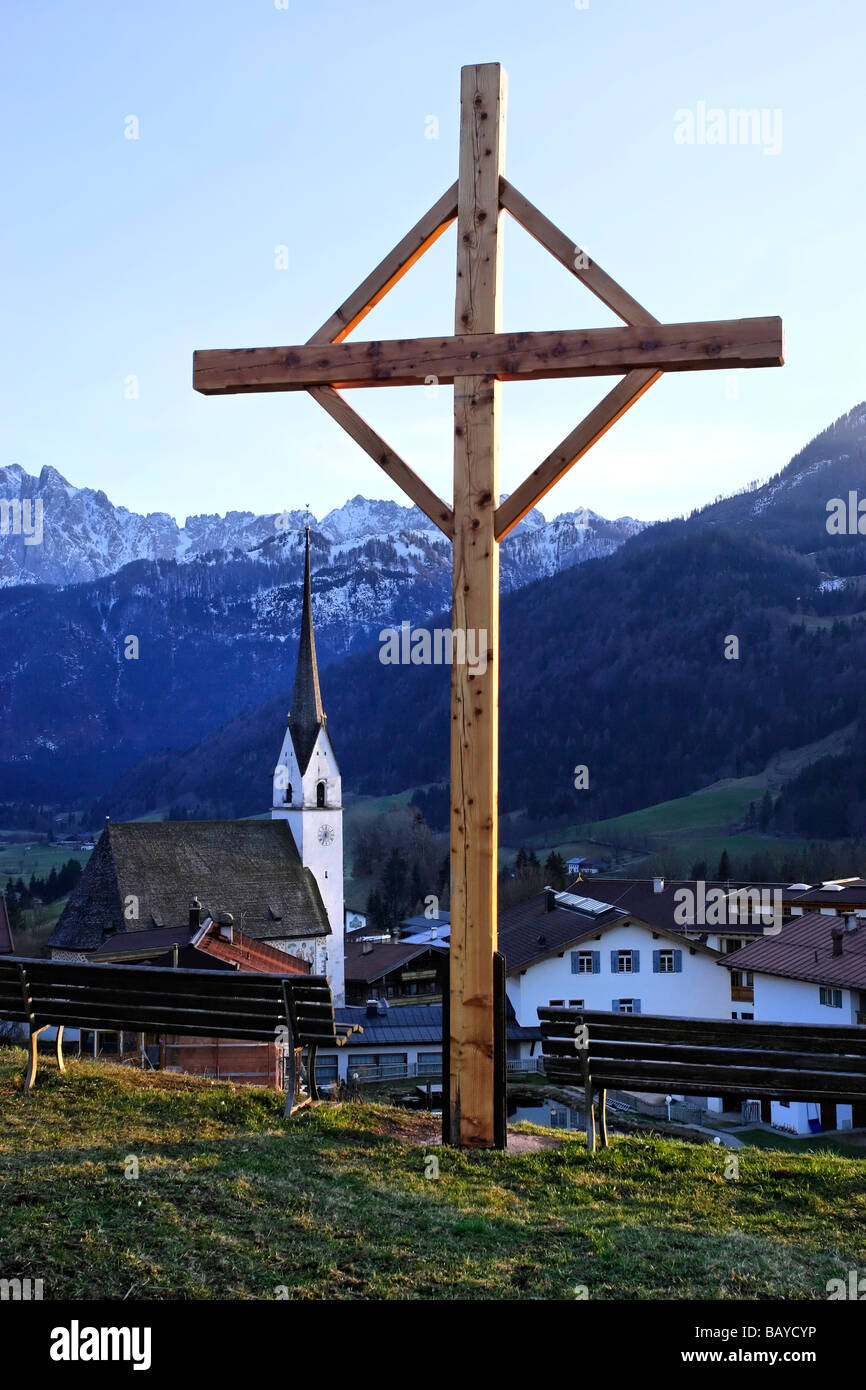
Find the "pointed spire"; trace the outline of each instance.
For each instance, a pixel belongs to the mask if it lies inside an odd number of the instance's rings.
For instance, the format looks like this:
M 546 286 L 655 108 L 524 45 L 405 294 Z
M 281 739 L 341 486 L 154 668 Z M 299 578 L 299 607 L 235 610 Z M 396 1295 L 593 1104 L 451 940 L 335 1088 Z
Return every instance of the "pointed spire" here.
M 299 650 L 292 705 L 288 722 L 298 762 L 302 773 L 306 771 L 319 730 L 326 722 L 322 704 L 317 665 L 311 599 L 310 544 L 310 529 L 308 525 L 305 529 L 305 564 L 302 615 Z

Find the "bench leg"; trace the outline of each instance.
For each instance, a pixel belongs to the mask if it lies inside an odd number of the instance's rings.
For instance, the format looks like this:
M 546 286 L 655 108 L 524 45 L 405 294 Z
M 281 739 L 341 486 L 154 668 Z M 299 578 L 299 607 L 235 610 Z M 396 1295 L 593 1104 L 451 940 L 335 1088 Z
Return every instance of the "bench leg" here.
M 594 1110 L 594 1092 L 591 1082 L 585 1086 L 586 1131 L 587 1129 L 587 1148 L 590 1153 L 594 1152 L 596 1147 L 595 1117 Z
M 285 1116 L 291 1116 L 294 1107 L 297 1084 L 297 1059 L 293 1041 L 290 1036 L 286 1054 L 285 1080 L 286 1084 L 286 1095 Z
M 310 1100 L 314 1102 L 319 1100 L 319 1095 L 316 1080 L 316 1070 L 317 1048 L 317 1044 L 309 1044 L 307 1051 L 307 1071 L 308 1085 Z
M 598 1105 L 599 1125 L 600 1147 L 604 1148 L 608 1147 L 607 1119 L 606 1112 L 606 1088 L 601 1088 L 598 1093 Z
M 44 1027 L 31 1028 L 29 1049 L 28 1066 L 24 1086 L 24 1094 L 30 1094 L 35 1082 L 38 1062 L 37 1045 L 38 1036 L 44 1029 Z
M 64 1026 L 59 1026 L 57 1030 L 56 1045 L 56 1051 L 58 1067 L 61 1073 L 65 1073 L 65 1065 L 63 1053 L 63 1038 Z

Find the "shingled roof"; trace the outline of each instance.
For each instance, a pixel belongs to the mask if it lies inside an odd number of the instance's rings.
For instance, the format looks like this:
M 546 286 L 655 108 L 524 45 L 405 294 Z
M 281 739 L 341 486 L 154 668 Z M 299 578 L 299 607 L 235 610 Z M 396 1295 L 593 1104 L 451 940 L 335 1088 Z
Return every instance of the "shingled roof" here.
M 254 939 L 323 937 L 330 934 L 330 923 L 312 872 L 303 866 L 288 824 L 279 820 L 241 820 L 231 821 L 112 823 L 106 827 L 48 943 L 51 948 L 93 951 L 111 934 L 174 925 L 188 921 L 189 903 L 196 895 L 210 917 L 231 912 L 240 930 Z M 123 907 L 131 897 L 138 900 L 138 917 L 128 921 Z
M 311 600 L 310 547 L 309 526 L 306 533 L 305 565 L 301 633 L 292 705 L 289 715 L 288 725 L 299 768 L 302 775 L 306 772 L 320 729 L 327 722 L 323 711 L 317 665 Z

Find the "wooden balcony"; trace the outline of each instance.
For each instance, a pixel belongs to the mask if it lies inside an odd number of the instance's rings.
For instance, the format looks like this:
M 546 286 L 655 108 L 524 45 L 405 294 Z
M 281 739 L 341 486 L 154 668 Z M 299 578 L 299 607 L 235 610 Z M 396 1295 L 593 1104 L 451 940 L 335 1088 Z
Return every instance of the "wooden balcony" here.
M 731 1001 L 741 1003 L 754 1003 L 754 986 L 745 986 L 731 985 Z

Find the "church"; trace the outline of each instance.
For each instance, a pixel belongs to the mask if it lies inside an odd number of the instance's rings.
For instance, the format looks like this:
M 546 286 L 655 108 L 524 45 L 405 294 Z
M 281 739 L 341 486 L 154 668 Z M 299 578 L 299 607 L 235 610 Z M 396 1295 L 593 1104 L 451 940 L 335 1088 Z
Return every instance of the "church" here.
M 309 531 L 307 527 L 300 640 L 292 704 L 272 783 L 270 818 L 228 821 L 108 823 L 48 943 L 52 959 L 74 961 L 105 959 L 108 939 L 144 931 L 153 935 L 188 928 L 190 904 L 195 902 L 203 917 L 232 925 L 239 934 L 295 957 L 312 973 L 328 975 L 336 1005 L 345 1003 L 342 801 L 341 779 L 322 704 L 312 612 Z

